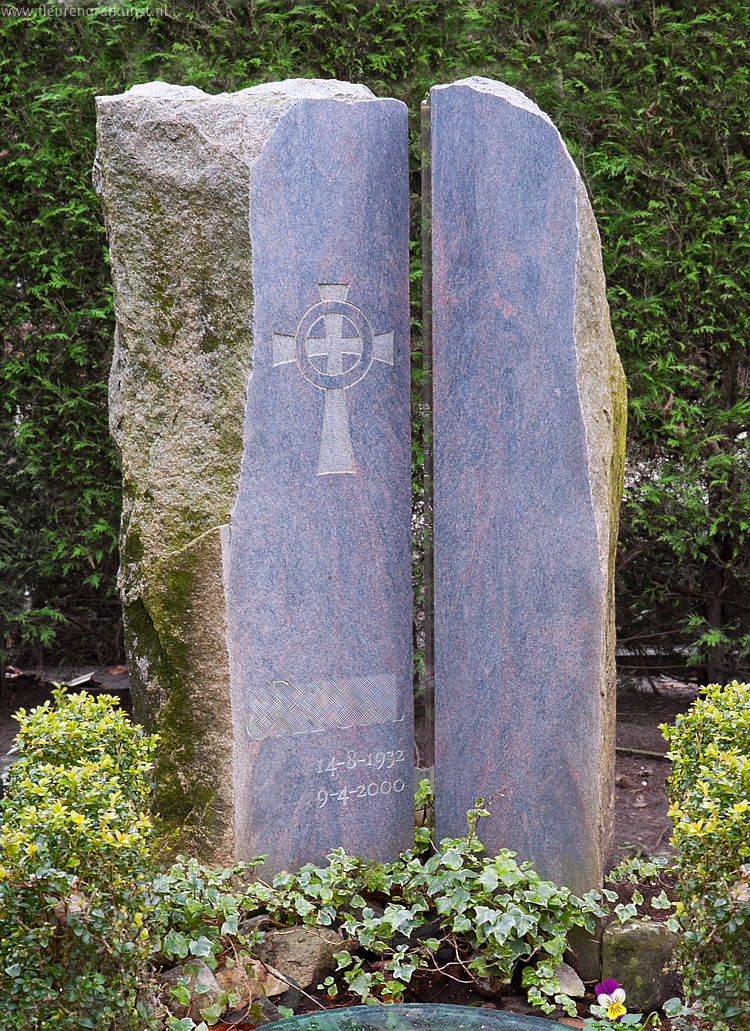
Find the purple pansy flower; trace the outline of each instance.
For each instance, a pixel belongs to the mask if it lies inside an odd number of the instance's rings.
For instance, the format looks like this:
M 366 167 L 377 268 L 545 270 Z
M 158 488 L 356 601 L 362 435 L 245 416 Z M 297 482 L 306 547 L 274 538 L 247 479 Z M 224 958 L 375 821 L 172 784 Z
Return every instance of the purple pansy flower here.
M 620 988 L 619 982 L 612 978 L 608 978 L 595 986 L 594 992 L 597 996 L 601 994 L 612 995 L 614 991 Z
M 609 977 L 596 986 L 597 1002 L 606 1012 L 606 1016 L 611 1020 L 620 1020 L 627 1012 L 624 1005 L 626 994 L 615 979 Z

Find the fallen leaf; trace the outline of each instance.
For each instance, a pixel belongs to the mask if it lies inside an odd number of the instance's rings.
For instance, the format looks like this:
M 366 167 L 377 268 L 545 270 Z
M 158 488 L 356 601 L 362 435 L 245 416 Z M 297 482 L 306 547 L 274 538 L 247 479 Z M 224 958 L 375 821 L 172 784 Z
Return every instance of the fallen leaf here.
M 88 906 L 88 901 L 87 897 L 77 892 L 72 892 L 69 896 L 56 902 L 52 908 L 59 923 L 64 926 L 68 923 L 68 917 L 78 915 L 86 910 Z
M 255 999 L 283 994 L 289 987 L 288 982 L 276 976 L 277 972 L 256 959 L 242 958 L 232 968 L 220 967 L 215 973 L 216 979 L 222 991 L 229 992 L 234 990 L 239 996 L 244 1006 Z
M 746 902 L 750 901 L 750 882 L 742 877 L 729 890 L 729 895 L 733 898 L 740 902 Z

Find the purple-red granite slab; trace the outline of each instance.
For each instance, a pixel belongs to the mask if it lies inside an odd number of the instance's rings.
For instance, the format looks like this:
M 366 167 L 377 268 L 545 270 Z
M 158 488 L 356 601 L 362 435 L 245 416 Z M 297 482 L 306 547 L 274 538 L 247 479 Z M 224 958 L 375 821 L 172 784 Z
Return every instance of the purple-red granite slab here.
M 430 97 L 432 237 L 436 723 L 436 813 L 438 837 L 465 833 L 465 810 L 481 795 L 492 812 L 479 826 L 479 835 L 492 853 L 507 847 L 535 864 L 541 874 L 583 892 L 597 885 L 601 867 L 602 790 L 600 752 L 606 579 L 601 566 L 578 378 L 574 329 L 578 246 L 577 173 L 555 126 L 516 91 L 477 79 L 432 89 Z
M 254 358 L 247 398 L 244 459 L 228 540 L 226 582 L 235 743 L 235 815 L 237 851 L 242 856 L 267 855 L 266 873 L 321 859 L 334 848 L 381 860 L 392 858 L 413 841 L 411 654 L 411 589 L 407 122 L 405 105 L 393 100 L 306 98 L 285 112 L 252 172 L 250 214 L 254 308 Z

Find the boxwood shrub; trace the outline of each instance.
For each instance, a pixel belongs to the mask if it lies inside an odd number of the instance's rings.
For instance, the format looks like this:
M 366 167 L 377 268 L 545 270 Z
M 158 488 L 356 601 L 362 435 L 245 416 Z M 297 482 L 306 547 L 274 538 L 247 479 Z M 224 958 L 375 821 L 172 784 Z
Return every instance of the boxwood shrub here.
M 678 917 L 682 926 L 680 945 L 687 990 L 696 997 L 715 1031 L 725 1028 L 740 1031 L 750 1028 L 750 685 L 733 682 L 729 686 L 710 685 L 687 713 L 677 718 L 674 727 L 661 727 L 669 742 L 673 769 L 669 783 L 670 813 L 674 823 L 673 843 L 678 853 Z
M 18 760 L 10 769 L 7 790 L 0 807 L 0 989 L 2 1028 L 44 1031 L 86 1028 L 143 1028 L 149 1025 L 138 1017 L 138 991 L 149 950 L 148 911 L 148 867 L 154 830 L 146 813 L 150 786 L 149 774 L 155 739 L 130 722 L 111 697 L 59 692 L 54 701 L 29 712 L 19 711 Z

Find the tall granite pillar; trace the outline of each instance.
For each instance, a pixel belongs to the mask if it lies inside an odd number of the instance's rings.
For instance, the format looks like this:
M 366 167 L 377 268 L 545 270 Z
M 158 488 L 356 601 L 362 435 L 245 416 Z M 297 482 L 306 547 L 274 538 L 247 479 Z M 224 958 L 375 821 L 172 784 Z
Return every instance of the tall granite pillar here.
M 335 846 L 380 860 L 392 857 L 412 840 L 412 774 L 407 120 L 404 104 L 375 98 L 366 87 L 331 81 L 291 80 L 213 97 L 193 88 L 153 83 L 98 100 L 98 147 L 94 178 L 106 213 L 118 327 L 111 380 L 111 428 L 121 451 L 124 487 L 121 581 L 130 669 L 138 717 L 162 735 L 156 775 L 159 803 L 167 821 L 181 828 L 181 847 L 216 860 L 267 854 L 266 873 L 321 859 Z
M 428 113 L 432 158 L 431 179 L 436 691 L 436 813 L 438 836 L 457 835 L 465 829 L 465 811 L 480 795 L 492 813 L 480 823 L 479 834 L 491 852 L 508 847 L 534 863 L 541 874 L 581 893 L 600 884 L 611 831 L 614 699 L 613 568 L 623 461 L 625 414 L 624 380 L 610 326 L 597 230 L 585 188 L 558 132 L 548 117 L 520 92 L 490 79 L 473 78 L 431 89 Z

